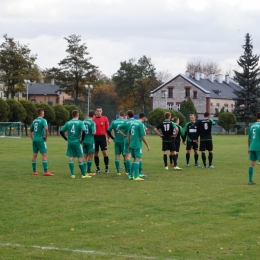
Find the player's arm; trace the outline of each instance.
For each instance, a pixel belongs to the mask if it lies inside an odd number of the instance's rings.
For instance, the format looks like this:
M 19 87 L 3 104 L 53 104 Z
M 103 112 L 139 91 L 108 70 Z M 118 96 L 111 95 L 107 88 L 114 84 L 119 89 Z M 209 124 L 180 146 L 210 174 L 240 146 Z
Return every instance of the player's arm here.
M 142 140 L 145 144 L 147 147 L 148 151 L 150 151 L 150 147 L 145 137 L 146 136 L 142 136 Z
M 67 136 L 66 138 L 65 131 L 64 133 L 61 129 L 60 131 L 60 135 L 65 139 L 63 140 L 67 141 Z
M 112 135 L 110 130 L 108 128 L 106 132 L 109 137 L 113 140 L 114 140 L 114 136 Z
M 154 128 L 154 132 L 159 136 L 162 138 L 163 138 L 163 134 L 160 133 L 157 128 Z
M 187 132 L 188 127 L 188 123 L 187 122 L 183 130 L 183 137 L 182 138 L 183 144 L 186 144 Z
M 29 133 L 31 139 L 33 139 L 33 132 L 31 130 Z
M 81 137 L 81 142 L 82 144 L 84 140 L 86 135 L 86 130 L 82 130 Z
M 45 127 L 45 136 L 43 137 L 45 141 L 47 141 L 48 135 L 48 127 Z
M 112 138 L 108 135 L 107 131 L 109 127 L 109 124 L 108 119 L 106 116 L 105 127 L 106 130 L 108 141 L 107 141 L 109 145 L 110 143 L 110 139 Z
M 217 124 L 216 123 L 213 119 L 210 119 L 210 120 L 212 124 L 213 125 Z
M 120 130 L 124 128 L 125 124 L 123 124 L 125 123 L 121 124 L 117 127 L 119 128 L 116 128 L 116 131 L 120 134 L 125 137 L 127 137 L 127 134 L 125 134 Z
M 248 138 L 248 153 L 250 153 L 250 138 Z
M 174 135 L 172 137 L 176 138 L 179 132 L 179 128 L 177 127 L 175 127 L 174 130 Z
M 183 142 L 185 142 L 184 136 L 184 132 L 182 127 L 181 126 L 177 127 L 179 128 L 180 134 L 181 137 Z

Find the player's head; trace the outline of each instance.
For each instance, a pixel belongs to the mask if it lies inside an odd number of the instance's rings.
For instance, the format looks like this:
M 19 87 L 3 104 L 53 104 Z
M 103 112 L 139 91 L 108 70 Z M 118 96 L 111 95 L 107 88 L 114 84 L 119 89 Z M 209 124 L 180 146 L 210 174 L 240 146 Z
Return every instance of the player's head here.
M 95 114 L 95 111 L 94 110 L 90 110 L 88 114 L 89 119 L 90 118 L 93 118 Z
M 178 117 L 174 117 L 172 121 L 177 124 L 179 124 L 179 118 Z
M 197 119 L 196 118 L 195 114 L 190 114 L 190 117 L 189 118 L 191 122 L 193 122 Z
M 141 121 L 145 121 L 146 117 L 145 113 L 141 112 L 139 115 L 139 120 Z
M 125 112 L 124 111 L 120 111 L 119 113 L 119 117 L 124 118 L 125 116 Z
M 39 117 L 43 117 L 44 116 L 44 112 L 43 108 L 38 108 L 37 110 L 37 114 Z
M 170 119 L 171 117 L 171 113 L 169 112 L 165 112 L 164 116 L 166 120 L 167 119 Z
M 128 109 L 127 114 L 129 118 L 133 118 L 134 116 L 134 111 L 133 110 L 129 110 Z
M 96 110 L 95 113 L 97 117 L 100 117 L 102 114 L 102 107 L 98 106 L 97 108 L 96 106 Z
M 257 112 L 256 117 L 259 121 L 260 118 L 260 112 Z
M 72 113 L 72 118 L 78 118 L 79 116 L 79 112 L 77 110 L 73 110 Z
M 211 115 L 207 112 L 204 113 L 204 118 L 207 118 Z

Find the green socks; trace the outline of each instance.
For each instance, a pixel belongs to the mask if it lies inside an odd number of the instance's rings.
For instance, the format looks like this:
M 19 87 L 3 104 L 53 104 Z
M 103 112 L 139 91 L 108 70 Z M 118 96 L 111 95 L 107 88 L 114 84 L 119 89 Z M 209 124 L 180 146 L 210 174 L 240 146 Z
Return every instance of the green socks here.
M 85 166 L 84 168 L 84 163 L 83 162 L 79 162 L 78 165 L 81 171 L 82 176 L 85 176 L 86 175 Z
M 142 171 L 142 161 L 140 161 L 139 164 L 139 174 L 143 174 Z
M 84 169 L 85 174 L 86 172 L 87 165 L 86 161 L 81 162 L 83 163 Z
M 253 182 L 253 181 L 254 167 L 250 166 L 249 167 L 248 171 L 249 175 L 249 182 Z
M 36 161 L 32 161 L 32 166 L 33 172 L 36 172 Z
M 43 169 L 44 167 L 44 172 L 48 172 L 48 163 L 45 159 L 43 162 L 42 160 Z
M 126 173 L 130 173 L 130 169 L 131 171 L 130 167 L 131 168 L 130 160 L 126 160 L 125 163 L 125 167 Z
M 135 162 L 134 165 L 134 178 L 140 177 L 139 176 L 139 162 Z
M 92 161 L 93 160 L 88 160 L 87 163 L 87 173 L 91 173 Z
M 120 161 L 117 159 L 115 159 L 115 164 L 117 172 L 118 173 L 120 173 Z
M 71 175 L 75 175 L 74 168 L 74 162 L 73 161 L 69 161 L 69 166 L 71 174 Z

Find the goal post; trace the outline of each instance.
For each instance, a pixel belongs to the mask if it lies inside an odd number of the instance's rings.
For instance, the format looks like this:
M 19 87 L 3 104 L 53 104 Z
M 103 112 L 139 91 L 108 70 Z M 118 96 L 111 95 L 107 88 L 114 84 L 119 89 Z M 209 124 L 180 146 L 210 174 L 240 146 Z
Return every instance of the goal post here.
M 0 122 L 0 138 L 21 138 L 22 128 L 22 123 L 20 122 Z

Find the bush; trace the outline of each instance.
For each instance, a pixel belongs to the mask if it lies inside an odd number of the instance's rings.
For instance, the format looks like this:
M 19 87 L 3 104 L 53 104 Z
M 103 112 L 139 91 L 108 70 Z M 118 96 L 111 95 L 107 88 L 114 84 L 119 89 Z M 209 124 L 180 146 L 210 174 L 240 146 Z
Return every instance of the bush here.
M 245 133 L 245 128 L 239 128 L 241 129 L 237 130 L 237 134 L 240 135 L 245 135 L 246 134 L 247 135 L 248 133 L 249 128 L 246 128 L 246 133 Z

